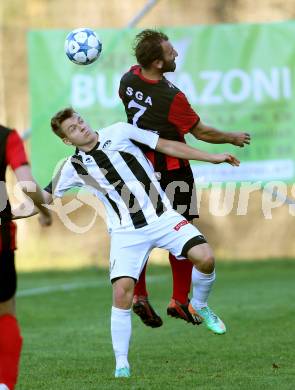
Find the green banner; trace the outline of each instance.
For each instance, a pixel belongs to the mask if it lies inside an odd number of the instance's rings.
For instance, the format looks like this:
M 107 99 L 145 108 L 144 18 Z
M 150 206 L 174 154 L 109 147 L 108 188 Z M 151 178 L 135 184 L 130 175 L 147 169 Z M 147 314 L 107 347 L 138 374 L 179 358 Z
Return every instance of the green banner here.
M 286 182 L 294 182 L 295 99 L 294 95 L 295 45 L 295 21 L 280 23 L 201 26 L 170 28 L 163 28 L 178 52 L 176 72 L 168 74 L 168 78 L 182 90 L 203 121 L 225 131 L 247 131 L 251 133 L 252 143 L 250 147 L 238 148 L 228 145 L 212 145 L 197 141 L 190 134 L 187 138 L 188 143 L 209 151 L 216 152 L 228 151 L 240 158 L 242 163 L 239 169 L 224 165 L 200 164 L 192 162 L 194 169 L 204 181 L 229 181 L 282 180 Z M 75 65 L 69 61 L 64 53 L 64 40 L 69 30 L 33 31 L 29 33 L 29 61 L 32 131 L 32 162 L 34 173 L 42 185 L 47 184 L 58 161 L 73 151 L 50 132 L 50 118 L 59 110 L 70 105 L 82 114 L 93 127 L 98 129 L 118 121 L 126 120 L 124 109 L 118 95 L 118 87 L 120 78 L 135 62 L 132 52 L 132 43 L 138 29 L 118 30 L 95 30 L 103 44 L 103 51 L 100 58 L 92 65 L 84 66 Z

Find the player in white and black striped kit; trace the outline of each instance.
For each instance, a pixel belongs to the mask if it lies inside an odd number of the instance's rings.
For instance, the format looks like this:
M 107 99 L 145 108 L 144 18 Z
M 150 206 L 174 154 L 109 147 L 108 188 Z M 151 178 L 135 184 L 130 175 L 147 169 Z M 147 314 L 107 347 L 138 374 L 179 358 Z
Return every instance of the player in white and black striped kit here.
M 97 195 L 103 202 L 107 210 L 109 230 L 122 229 L 139 229 L 158 219 L 170 206 L 168 199 L 155 178 L 152 166 L 140 150 L 127 137 L 134 138 L 135 128 L 125 123 L 120 123 L 108 127 L 99 131 L 99 140 L 92 150 L 85 152 L 81 150 L 77 150 L 75 155 L 67 160 L 54 180 L 45 190 L 52 191 L 53 186 L 54 195 L 60 197 L 68 189 L 74 187 L 82 187 L 86 185 L 94 189 Z M 142 134 L 135 134 L 136 142 L 149 143 L 154 149 L 159 138 L 157 134 L 152 135 L 148 142 L 146 132 Z M 123 139 L 120 130 L 127 131 Z
M 144 144 L 167 155 L 216 163 L 226 162 L 237 167 L 240 162 L 231 154 L 210 154 L 190 147 L 186 144 L 162 139 L 155 133 L 139 129 L 127 123 L 117 123 L 101 130 L 96 134 L 79 115 L 69 107 L 57 113 L 51 120 L 51 127 L 65 144 L 76 146 L 76 153 L 68 158 L 56 176 L 46 190 L 59 198 L 69 189 L 75 187 L 89 187 L 103 202 L 107 210 L 109 231 L 111 238 L 110 267 L 110 277 L 113 288 L 113 302 L 111 320 L 111 329 L 113 346 L 116 358 L 116 377 L 130 377 L 128 358 L 129 341 L 131 334 L 131 307 L 135 283 L 152 249 L 158 247 L 166 249 L 180 259 L 188 258 L 194 263 L 193 296 L 190 306 L 190 313 L 199 320 L 204 320 L 208 328 L 219 334 L 225 333 L 225 327 L 222 321 L 208 308 L 207 301 L 215 277 L 213 252 L 199 230 L 173 210 L 165 194 L 158 183 L 150 163 L 134 142 Z M 210 310 L 212 322 L 207 322 L 201 315 L 203 309 Z M 47 194 L 47 202 L 52 200 L 51 195 Z

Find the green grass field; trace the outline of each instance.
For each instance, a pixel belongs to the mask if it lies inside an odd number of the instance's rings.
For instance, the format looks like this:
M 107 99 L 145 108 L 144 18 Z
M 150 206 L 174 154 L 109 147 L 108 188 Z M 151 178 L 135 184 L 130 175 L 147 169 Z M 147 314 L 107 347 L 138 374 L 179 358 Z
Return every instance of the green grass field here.
M 18 316 L 21 324 L 24 341 L 18 390 L 35 390 L 148 389 L 248 389 L 295 389 L 295 261 L 278 261 L 247 263 L 220 263 L 217 268 L 218 276 L 210 301 L 211 306 L 225 321 L 229 332 L 223 336 L 212 335 L 204 326 L 195 327 L 180 320 L 168 318 L 165 313 L 171 290 L 171 279 L 170 268 L 150 266 L 148 271 L 151 301 L 164 319 L 164 325 L 158 329 L 146 328 L 137 317 L 133 315 L 133 332 L 129 358 L 132 370 L 132 379 L 113 379 L 114 362 L 110 334 L 111 288 L 109 284 L 107 270 L 85 269 L 76 271 L 31 273 L 19 274 Z

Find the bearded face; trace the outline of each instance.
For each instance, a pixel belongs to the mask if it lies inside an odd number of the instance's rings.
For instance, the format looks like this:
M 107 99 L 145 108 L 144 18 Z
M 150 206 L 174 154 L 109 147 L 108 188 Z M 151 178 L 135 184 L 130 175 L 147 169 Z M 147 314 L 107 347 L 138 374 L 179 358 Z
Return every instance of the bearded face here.
M 175 59 L 169 60 L 165 60 L 164 58 L 163 62 L 163 66 L 162 69 L 163 73 L 170 72 L 174 72 L 176 68 L 176 64 Z
M 163 55 L 162 59 L 163 63 L 162 68 L 162 73 L 175 71 L 176 67 L 176 63 L 175 60 L 178 55 L 178 53 L 177 52 L 169 41 L 163 41 L 161 44 L 163 51 Z

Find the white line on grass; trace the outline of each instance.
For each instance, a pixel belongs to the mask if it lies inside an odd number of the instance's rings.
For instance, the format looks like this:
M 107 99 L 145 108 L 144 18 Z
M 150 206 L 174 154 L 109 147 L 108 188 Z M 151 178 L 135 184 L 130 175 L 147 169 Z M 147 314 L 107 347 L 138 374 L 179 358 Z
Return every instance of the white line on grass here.
M 17 297 L 25 297 L 37 295 L 49 294 L 55 292 L 64 292 L 81 289 L 90 288 L 95 288 L 104 287 L 111 284 L 109 280 L 99 280 L 95 281 L 90 281 L 70 283 L 66 283 L 58 285 L 50 286 L 46 286 L 28 289 L 19 290 L 17 293 Z M 157 283 L 167 279 L 169 275 L 158 275 L 156 276 L 148 277 L 147 280 L 148 283 Z

